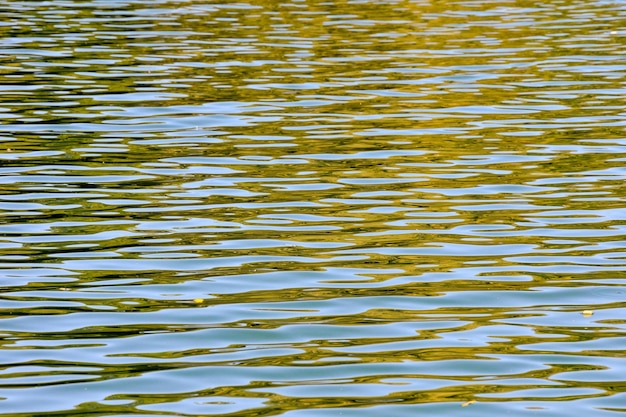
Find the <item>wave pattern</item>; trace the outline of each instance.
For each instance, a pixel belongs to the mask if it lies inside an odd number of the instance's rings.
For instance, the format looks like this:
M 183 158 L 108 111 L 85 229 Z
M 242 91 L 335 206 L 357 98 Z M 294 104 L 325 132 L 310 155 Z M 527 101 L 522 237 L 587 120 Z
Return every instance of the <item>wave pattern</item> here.
M 300 0 L 223 2 L 159 0 L 68 0 L 47 2 L 7 0 L 0 7 L 0 353 L 0 416 L 194 416 L 199 415 L 320 417 L 444 415 L 448 416 L 525 415 L 562 416 L 575 408 L 588 417 L 620 415 L 626 411 L 624 344 L 626 340 L 626 174 L 624 22 L 626 6 L 622 1 L 472 2 Z

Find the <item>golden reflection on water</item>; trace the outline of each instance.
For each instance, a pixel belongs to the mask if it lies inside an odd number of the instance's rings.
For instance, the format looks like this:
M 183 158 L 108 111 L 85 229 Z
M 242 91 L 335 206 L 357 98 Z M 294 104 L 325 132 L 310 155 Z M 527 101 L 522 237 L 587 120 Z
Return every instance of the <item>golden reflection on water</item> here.
M 10 0 L 0 8 L 0 196 L 0 351 L 0 414 L 9 416 L 92 415 L 367 416 L 466 415 L 562 415 L 576 409 L 591 417 L 624 412 L 624 219 L 624 34 L 621 26 L 626 8 L 617 1 L 482 2 L 412 1 L 252 1 L 236 3 L 158 0 L 38 2 Z

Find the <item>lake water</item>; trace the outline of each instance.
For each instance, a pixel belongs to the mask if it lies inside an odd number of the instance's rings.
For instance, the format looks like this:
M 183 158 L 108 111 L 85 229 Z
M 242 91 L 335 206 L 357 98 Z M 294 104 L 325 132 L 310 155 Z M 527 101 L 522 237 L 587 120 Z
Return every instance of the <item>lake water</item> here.
M 159 416 L 410 417 L 561 416 L 609 417 L 626 413 L 626 29 L 626 2 L 605 0 L 492 1 L 394 0 L 181 1 L 169 0 L 5 0 L 0 9 L 0 416 Z

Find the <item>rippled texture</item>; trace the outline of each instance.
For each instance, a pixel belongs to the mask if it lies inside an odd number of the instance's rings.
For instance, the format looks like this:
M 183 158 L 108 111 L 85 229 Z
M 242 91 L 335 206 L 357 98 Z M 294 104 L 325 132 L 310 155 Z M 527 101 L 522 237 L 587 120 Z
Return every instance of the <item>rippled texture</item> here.
M 451 416 L 616 416 L 626 412 L 626 294 L 626 211 L 625 2 L 597 0 L 497 1 L 270 1 L 224 2 L 157 0 L 4 0 L 0 6 L 0 255 L 1 315 L 0 414 L 10 416 L 190 416 L 203 415 L 312 417 Z

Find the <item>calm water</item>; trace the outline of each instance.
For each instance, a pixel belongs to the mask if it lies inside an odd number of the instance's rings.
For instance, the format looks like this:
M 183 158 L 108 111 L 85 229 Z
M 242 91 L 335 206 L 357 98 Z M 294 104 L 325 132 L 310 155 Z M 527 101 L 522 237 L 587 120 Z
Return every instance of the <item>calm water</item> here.
M 473 1 L 330 1 L 22 0 L 4 0 L 0 6 L 0 412 L 1 416 L 283 416 L 287 417 L 542 416 L 617 416 L 626 413 L 626 110 L 626 4 L 623 0 Z

